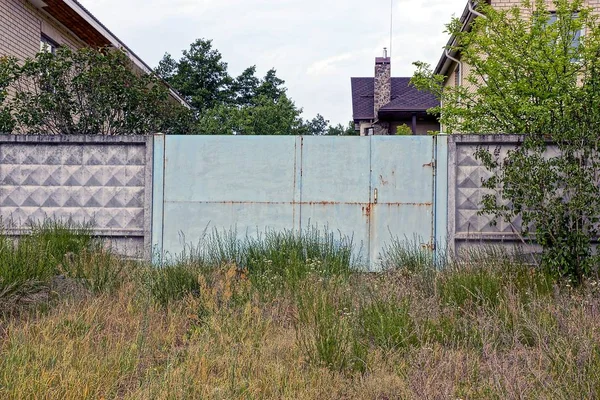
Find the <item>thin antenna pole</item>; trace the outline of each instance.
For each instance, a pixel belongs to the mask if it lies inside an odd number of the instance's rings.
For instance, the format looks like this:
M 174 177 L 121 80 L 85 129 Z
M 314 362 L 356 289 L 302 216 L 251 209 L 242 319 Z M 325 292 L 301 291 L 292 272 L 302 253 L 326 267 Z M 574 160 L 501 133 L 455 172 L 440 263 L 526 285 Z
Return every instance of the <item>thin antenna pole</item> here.
M 392 56 L 392 50 L 393 32 L 393 0 L 390 0 L 391 7 L 390 12 L 390 60 Z

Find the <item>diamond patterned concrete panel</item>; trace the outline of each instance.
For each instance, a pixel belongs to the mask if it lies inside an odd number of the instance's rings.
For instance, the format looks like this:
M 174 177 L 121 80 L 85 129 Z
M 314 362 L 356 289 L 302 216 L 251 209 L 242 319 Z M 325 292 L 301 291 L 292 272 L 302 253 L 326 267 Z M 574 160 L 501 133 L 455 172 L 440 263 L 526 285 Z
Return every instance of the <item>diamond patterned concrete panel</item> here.
M 496 225 L 491 224 L 493 218 L 489 215 L 478 215 L 484 195 L 492 193 L 492 191 L 482 187 L 483 182 L 492 175 L 474 156 L 476 150 L 481 146 L 480 142 L 457 145 L 456 152 L 456 233 L 460 234 L 501 233 L 512 233 L 512 225 L 517 226 L 520 221 L 512 221 L 512 224 L 504 221 L 498 221 Z M 488 150 L 492 152 L 501 159 L 505 158 L 510 150 L 514 148 L 513 144 L 501 145 L 486 145 Z
M 509 152 L 519 147 L 524 137 L 516 135 L 454 135 L 449 137 L 449 163 L 448 188 L 449 192 L 448 207 L 448 233 L 451 246 L 457 249 L 467 242 L 476 242 L 481 244 L 503 242 L 509 244 L 518 244 L 522 241 L 514 231 L 520 229 L 522 222 L 520 216 L 509 222 L 499 221 L 495 225 L 491 224 L 493 218 L 489 215 L 479 215 L 483 196 L 492 192 L 482 187 L 483 181 L 492 175 L 474 156 L 477 149 L 483 148 L 493 153 L 494 157 L 500 160 L 506 158 Z M 558 149 L 554 146 L 549 146 L 545 156 L 550 157 L 558 157 Z
M 114 237 L 145 237 L 145 208 L 147 199 L 145 190 L 147 153 L 144 141 L 116 139 L 74 140 L 41 137 L 37 139 L 27 138 L 5 138 L 0 141 L 0 217 L 14 229 L 24 229 L 47 218 L 63 220 L 71 219 L 79 223 L 92 223 L 95 231 Z

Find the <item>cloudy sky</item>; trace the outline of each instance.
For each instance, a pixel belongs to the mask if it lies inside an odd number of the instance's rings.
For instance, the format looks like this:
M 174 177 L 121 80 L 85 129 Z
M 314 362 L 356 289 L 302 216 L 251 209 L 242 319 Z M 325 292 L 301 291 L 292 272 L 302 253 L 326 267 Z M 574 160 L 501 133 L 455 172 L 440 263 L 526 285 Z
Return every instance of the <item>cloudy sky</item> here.
M 304 118 L 313 118 L 318 112 L 333 123 L 347 123 L 352 117 L 350 90 L 350 76 L 373 76 L 374 58 L 381 55 L 390 42 L 390 0 L 80 0 L 82 4 L 150 66 L 155 67 L 166 51 L 177 57 L 197 38 L 212 39 L 214 47 L 220 51 L 228 64 L 230 74 L 235 76 L 248 66 L 256 65 L 261 76 L 270 68 L 276 68 L 279 77 L 285 80 L 291 97 L 304 111 Z M 412 76 L 412 62 L 419 60 L 436 64 L 448 37 L 443 32 L 452 15 L 460 16 L 467 0 L 393 0 L 392 76 Z

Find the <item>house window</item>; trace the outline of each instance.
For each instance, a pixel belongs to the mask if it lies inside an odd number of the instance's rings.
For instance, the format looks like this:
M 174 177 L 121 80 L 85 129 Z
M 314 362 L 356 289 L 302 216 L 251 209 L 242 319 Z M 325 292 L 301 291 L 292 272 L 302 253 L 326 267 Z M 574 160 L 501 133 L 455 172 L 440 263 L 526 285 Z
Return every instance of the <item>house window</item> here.
M 579 47 L 581 37 L 584 33 L 584 29 L 582 29 L 576 32 L 571 44 L 573 48 L 575 48 Z M 558 16 L 556 12 L 552 11 L 551 13 L 550 11 L 550 17 L 549 24 L 553 24 L 554 23 L 558 20 Z M 573 13 L 572 18 L 576 18 L 580 15 L 577 13 Z
M 456 87 L 460 86 L 460 79 L 459 66 L 457 65 L 454 71 L 454 86 Z
M 55 54 L 59 46 L 58 43 L 53 40 L 47 36 L 43 34 L 41 35 L 40 44 L 40 51 L 43 52 L 47 52 L 53 54 Z

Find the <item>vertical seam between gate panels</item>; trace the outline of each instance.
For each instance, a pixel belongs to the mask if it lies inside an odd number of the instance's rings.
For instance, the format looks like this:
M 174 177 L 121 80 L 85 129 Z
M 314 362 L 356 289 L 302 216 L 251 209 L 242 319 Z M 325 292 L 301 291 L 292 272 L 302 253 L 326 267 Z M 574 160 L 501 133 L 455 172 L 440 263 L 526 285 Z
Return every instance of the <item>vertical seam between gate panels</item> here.
M 299 187 L 299 229 L 300 235 L 302 232 L 302 226 L 303 222 L 302 217 L 302 207 L 303 207 L 302 203 L 303 199 L 303 161 L 304 157 L 303 152 L 303 136 L 300 136 L 300 164 Z
M 162 189 L 162 199 L 161 199 L 163 206 L 161 220 L 161 244 L 160 248 L 161 256 L 160 254 L 161 265 L 163 264 L 164 254 L 164 248 L 165 226 L 165 202 L 166 172 L 166 150 L 167 138 L 168 137 L 164 136 L 163 141 L 163 159 L 162 166 L 163 170 Z
M 374 264 L 371 259 L 371 245 L 372 237 L 371 239 L 372 221 L 372 217 L 375 212 L 375 204 L 373 204 L 372 193 L 373 195 L 373 164 L 372 166 L 373 159 L 372 154 L 373 150 L 372 147 L 373 136 L 369 136 L 369 198 L 368 196 L 369 206 L 371 209 L 368 215 L 368 242 L 365 247 L 367 252 L 366 259 L 369 266 L 369 270 L 373 270 L 371 269 L 374 268 Z
M 432 167 L 433 165 L 432 172 L 432 201 L 433 205 L 432 210 L 431 235 L 430 240 L 432 245 L 435 246 L 435 212 L 436 190 L 436 185 L 437 151 L 437 140 L 435 136 L 432 136 L 432 156 L 433 160 Z
M 294 153 L 293 176 L 293 181 L 292 204 L 292 229 L 295 229 L 296 215 L 296 206 L 295 201 L 296 203 L 297 169 L 297 138 L 294 138 Z
M 433 256 L 434 264 L 436 263 L 437 243 L 437 227 L 436 220 L 437 212 L 436 214 L 437 200 L 437 168 L 438 154 L 437 137 L 432 135 L 433 144 L 433 165 L 432 172 L 433 176 L 432 181 L 433 181 L 432 194 L 432 216 L 431 214 L 432 222 L 432 235 L 430 239 L 433 246 Z

